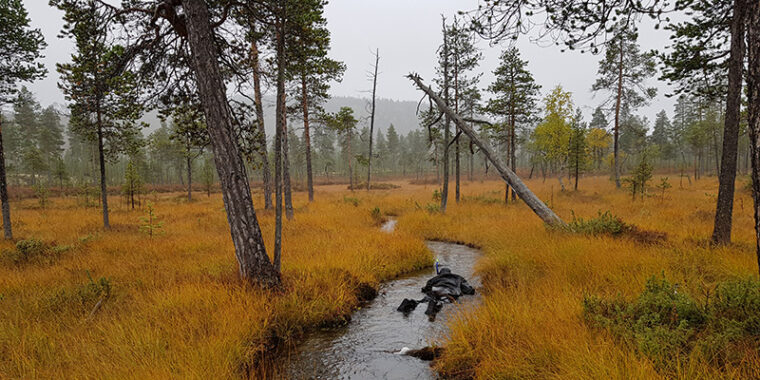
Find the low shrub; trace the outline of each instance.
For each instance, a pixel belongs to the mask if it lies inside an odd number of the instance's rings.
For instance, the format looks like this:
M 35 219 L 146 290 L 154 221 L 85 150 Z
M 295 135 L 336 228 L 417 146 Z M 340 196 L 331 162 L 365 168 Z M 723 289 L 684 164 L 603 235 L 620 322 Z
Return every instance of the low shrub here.
M 33 263 L 51 264 L 59 257 L 61 253 L 66 252 L 72 248 L 68 245 L 58 245 L 44 242 L 37 239 L 18 240 L 14 249 L 9 249 L 3 250 L 2 255 L 0 255 L 1 261 L 17 266 Z
M 463 197 L 463 200 L 469 202 L 481 203 L 486 205 L 499 204 L 505 203 L 503 199 L 496 198 L 490 197 L 486 194 L 482 194 L 480 195 L 467 197 Z
M 399 188 L 400 186 L 393 184 L 389 183 L 373 182 L 370 188 L 372 190 L 387 190 Z M 366 189 L 367 185 L 366 181 L 363 182 L 355 183 L 352 188 L 351 185 L 347 186 L 348 190 L 353 190 Z
M 586 219 L 576 217 L 574 211 L 572 214 L 572 220 L 568 225 L 568 229 L 573 232 L 591 235 L 598 235 L 602 234 L 617 235 L 625 231 L 626 225 L 619 217 L 615 216 L 609 211 L 602 213 L 600 210 L 597 217 Z
M 678 285 L 671 283 L 664 278 L 650 277 L 642 293 L 634 301 L 626 301 L 619 297 L 609 301 L 592 295 L 583 298 L 583 316 L 588 325 L 608 330 L 615 336 L 632 345 L 642 354 L 649 358 L 660 369 L 675 369 L 686 361 L 697 359 L 722 365 L 735 364 L 747 357 L 747 350 L 753 350 L 757 355 L 760 338 L 760 283 L 756 280 L 734 280 L 721 283 L 717 286 L 713 297 L 707 297 L 701 305 L 686 293 L 679 290 Z
M 47 311 L 58 313 L 65 312 L 73 312 L 77 314 L 82 314 L 92 312 L 93 307 L 97 305 L 100 300 L 110 297 L 112 290 L 111 280 L 102 276 L 96 280 L 92 278 L 89 271 L 87 271 L 88 282 L 87 283 L 61 289 L 50 297 L 44 305 Z
M 344 203 L 351 204 L 355 207 L 359 207 L 358 206 L 360 202 L 358 198 L 352 197 L 348 197 L 344 196 L 343 199 Z
M 602 213 L 600 210 L 597 217 L 586 219 L 576 217 L 573 211 L 573 220 L 564 228 L 569 232 L 595 236 L 598 235 L 608 235 L 618 237 L 625 237 L 642 244 L 658 244 L 667 240 L 667 233 L 642 229 L 634 225 L 627 224 L 609 211 Z
M 371 212 L 371 216 L 374 221 L 379 224 L 380 222 L 381 224 L 384 220 L 384 219 L 379 208 L 380 207 L 374 207 Z

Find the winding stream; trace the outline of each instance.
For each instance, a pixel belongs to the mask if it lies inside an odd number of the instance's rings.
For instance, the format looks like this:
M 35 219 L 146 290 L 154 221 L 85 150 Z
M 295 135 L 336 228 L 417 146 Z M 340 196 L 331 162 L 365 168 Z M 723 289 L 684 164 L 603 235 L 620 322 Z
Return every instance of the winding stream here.
M 299 379 L 434 379 L 435 375 L 430 368 L 429 363 L 413 357 L 396 354 L 404 347 L 418 349 L 429 345 L 446 333 L 446 321 L 463 308 L 473 306 L 479 296 L 463 296 L 457 304 L 446 304 L 433 323 L 423 314 L 427 305 L 423 304 L 407 316 L 395 310 L 404 298 L 420 299 L 423 295 L 420 290 L 434 274 L 434 268 L 406 275 L 382 285 L 376 298 L 368 305 L 354 313 L 350 323 L 342 327 L 317 331 L 310 334 L 285 361 L 284 368 L 288 378 Z M 428 241 L 427 246 L 437 257 L 440 264 L 465 277 L 476 289 L 480 287 L 480 280 L 473 276 L 473 266 L 479 254 L 477 250 L 458 244 Z M 382 226 L 383 231 L 392 232 L 396 223 L 394 219 Z

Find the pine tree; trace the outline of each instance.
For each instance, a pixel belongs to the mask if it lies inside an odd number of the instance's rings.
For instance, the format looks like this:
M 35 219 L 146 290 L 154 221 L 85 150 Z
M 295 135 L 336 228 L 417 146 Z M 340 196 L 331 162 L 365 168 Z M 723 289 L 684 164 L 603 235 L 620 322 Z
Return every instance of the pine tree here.
M 335 168 L 335 133 L 326 123 L 324 113 L 318 116 L 319 122 L 314 130 L 314 141 L 315 151 L 317 154 L 319 164 L 318 166 L 329 181 L 330 172 Z
M 603 107 L 596 107 L 592 115 L 591 121 L 589 124 L 589 128 L 594 129 L 600 129 L 606 131 L 609 126 L 609 124 L 602 108 Z
M 133 160 L 129 160 L 126 167 L 125 172 L 125 176 L 124 178 L 125 182 L 123 186 L 123 193 L 127 198 L 128 202 L 131 204 L 131 208 L 134 209 L 135 207 L 135 195 L 140 194 L 143 190 L 143 182 L 141 177 Z
M 141 83 L 153 102 L 164 100 L 171 101 L 188 88 L 195 88 L 202 103 L 222 192 L 225 210 L 241 278 L 250 284 L 271 288 L 281 285 L 280 276 L 268 257 L 253 204 L 245 165 L 235 135 L 234 115 L 228 99 L 225 81 L 227 74 L 240 72 L 242 65 L 231 53 L 237 41 L 244 41 L 245 28 L 233 17 L 239 10 L 257 8 L 261 2 L 211 2 L 191 0 L 174 0 L 170 1 L 125 1 L 120 8 L 98 0 L 97 7 L 111 14 L 109 28 L 118 36 L 130 35 L 125 64 L 128 68 L 138 66 Z M 222 15 L 217 22 L 212 15 Z M 223 28 L 226 33 L 216 33 Z
M 375 167 L 376 172 L 384 170 L 387 162 L 392 162 L 390 155 L 390 151 L 387 140 L 382 132 L 382 130 L 378 129 L 375 135 L 374 143 L 376 148 L 374 149 L 373 154 L 374 162 L 376 162 Z
M 207 193 L 207 197 L 210 197 L 211 191 L 215 181 L 214 175 L 213 162 L 212 157 L 207 157 L 204 161 L 202 169 L 202 182 Z
M 391 124 L 386 132 L 386 143 L 388 155 L 387 161 L 389 168 L 397 168 L 400 163 L 401 159 L 401 155 L 402 150 L 401 141 L 399 136 L 393 124 Z
M 17 98 L 13 101 L 14 119 L 14 123 L 18 128 L 21 146 L 21 154 L 26 155 L 30 151 L 38 149 L 37 144 L 39 140 L 40 130 L 40 121 L 41 107 L 34 95 L 25 86 L 20 89 Z
M 450 96 L 451 96 L 451 63 L 450 56 L 451 52 L 449 35 L 447 32 L 446 20 L 442 16 L 442 27 L 443 43 L 439 53 L 439 62 L 440 84 L 443 94 L 443 101 L 447 107 L 451 106 Z M 441 204 L 440 209 L 442 213 L 446 213 L 449 191 L 449 162 L 450 130 L 451 119 L 448 115 L 444 115 L 443 136 L 443 141 L 441 142 L 443 146 L 443 184 L 441 194 Z M 432 112 L 432 103 L 430 108 Z
M 110 229 L 107 195 L 106 160 L 115 157 L 118 153 L 126 151 L 133 142 L 139 131 L 136 121 L 142 113 L 141 102 L 137 100 L 138 90 L 134 75 L 128 71 L 124 71 L 121 63 L 125 54 L 124 47 L 109 43 L 105 23 L 106 16 L 92 1 L 80 0 L 52 0 L 52 4 L 64 12 L 65 23 L 62 33 L 74 39 L 77 53 L 72 54 L 72 63 L 58 64 L 58 70 L 61 75 L 60 86 L 70 103 L 69 107 L 71 114 L 70 124 L 74 132 L 91 141 L 97 142 L 100 171 L 100 185 L 102 204 L 103 224 L 106 229 Z
M 760 147 L 758 139 L 760 136 L 760 5 L 756 2 L 751 2 L 747 10 L 747 38 L 748 52 L 747 56 L 748 66 L 747 78 L 748 110 L 747 114 L 748 124 L 748 130 L 750 137 L 750 145 L 752 153 L 752 168 L 754 216 L 756 241 L 760 241 L 760 157 L 758 154 Z M 760 271 L 760 245 L 756 249 L 756 253 L 759 269 Z
M 29 185 L 37 185 L 37 176 L 47 169 L 46 162 L 43 156 L 43 152 L 38 145 L 40 138 L 40 119 L 41 107 L 32 93 L 26 87 L 22 87 L 13 105 L 14 111 L 14 123 L 19 134 L 19 150 L 20 162 L 19 169 L 23 168 L 30 179 Z
M 64 152 L 64 145 L 63 128 L 58 111 L 54 107 L 50 106 L 42 110 L 39 119 L 39 123 L 38 146 L 43 155 L 46 167 L 50 169 L 50 174 L 57 170 L 57 166 L 61 159 Z
M 505 122 L 499 125 L 504 127 L 496 132 L 502 141 L 506 141 L 507 151 L 506 163 L 511 166 L 512 171 L 516 171 L 516 125 L 530 123 L 535 119 L 536 105 L 540 87 L 535 81 L 532 75 L 527 69 L 528 62 L 520 58 L 520 54 L 517 48 L 512 47 L 504 51 L 500 58 L 501 62 L 499 67 L 494 72 L 496 79 L 487 89 L 494 94 L 495 98 L 489 100 L 486 108 L 488 112 L 498 117 L 504 118 Z M 516 194 L 512 189 L 512 200 L 516 200 Z
M 569 151 L 568 157 L 569 169 L 575 179 L 574 190 L 578 191 L 579 176 L 587 169 L 588 153 L 588 145 L 587 138 L 588 130 L 585 123 L 582 122 L 582 114 L 580 108 L 577 108 L 572 124 L 568 151 Z
M 672 32 L 672 48 L 668 54 L 662 56 L 664 64 L 663 78 L 678 84 L 677 93 L 690 93 L 708 100 L 722 99 L 725 95 L 726 112 L 722 143 L 723 147 L 719 173 L 719 186 L 712 241 L 717 244 L 725 244 L 730 243 L 737 162 L 743 70 L 746 50 L 745 41 L 745 32 L 748 8 L 755 0 L 695 0 L 687 2 L 690 18 L 685 21 L 673 24 L 668 27 Z
M 668 160 L 675 158 L 675 150 L 670 139 L 669 131 L 672 129 L 670 121 L 665 110 L 661 110 L 656 116 L 656 117 L 652 134 L 650 138 L 651 143 L 659 147 L 660 152 L 663 159 Z
M 0 64 L 0 199 L 5 239 L 13 239 L 12 232 L 9 201 L 8 197 L 3 137 L 3 117 L 2 113 L 4 106 L 13 100 L 17 91 L 16 86 L 19 81 L 32 81 L 44 77 L 46 73 L 43 63 L 38 62 L 46 45 L 39 29 L 31 29 L 28 14 L 21 0 L 0 0 L 0 45 L 2 49 Z
M 68 181 L 68 176 L 69 176 L 64 159 L 61 157 L 59 157 L 56 162 L 52 173 L 54 177 L 58 180 L 59 187 L 61 192 L 65 194 L 63 191 L 64 187 L 64 183 Z
M 377 83 L 380 57 L 379 53 L 379 49 L 376 49 L 374 56 L 375 60 L 373 67 L 372 78 L 372 96 L 370 106 L 370 116 L 369 139 L 367 159 L 367 182 L 366 189 L 368 192 L 371 188 L 372 160 L 373 152 L 372 154 L 373 146 L 373 135 L 375 122 L 376 108 Z
M 187 196 L 188 202 L 192 202 L 192 175 L 193 161 L 202 154 L 205 148 L 209 143 L 209 138 L 205 120 L 198 104 L 192 103 L 185 103 L 177 106 L 170 111 L 172 128 L 170 138 L 176 141 L 182 148 L 182 154 L 184 158 L 186 166 L 187 184 Z
M 295 84 L 292 96 L 296 104 L 289 109 L 289 113 L 300 116 L 303 122 L 308 197 L 311 202 L 314 196 L 313 181 L 311 134 L 310 122 L 314 115 L 322 112 L 322 105 L 329 97 L 329 90 L 330 82 L 341 80 L 346 67 L 342 62 L 334 60 L 327 56 L 330 49 L 330 35 L 323 12 L 326 1 L 321 0 L 299 1 L 297 7 L 290 12 L 298 15 L 293 21 L 289 31 L 286 48 L 290 57 L 289 78 Z
M 345 158 L 349 179 L 349 186 L 353 191 L 354 187 L 353 164 L 354 158 L 352 154 L 352 138 L 355 132 L 356 124 L 358 123 L 353 114 L 353 110 L 349 107 L 342 107 L 337 113 L 327 116 L 327 125 L 341 136 L 341 145 L 343 153 L 342 154 Z
M 471 30 L 465 26 L 461 20 L 455 17 L 453 22 L 444 32 L 447 41 L 448 58 L 449 62 L 447 64 L 450 71 L 449 83 L 453 97 L 452 102 L 453 109 L 457 113 L 461 112 L 460 106 L 464 93 L 464 89 L 477 85 L 480 75 L 470 75 L 469 73 L 475 69 L 482 58 L 482 55 L 477 48 L 475 44 L 475 37 Z M 461 193 L 460 176 L 461 172 L 460 168 L 461 144 L 460 137 L 454 142 L 455 154 L 455 201 L 459 202 Z M 455 136 L 462 136 L 458 127 L 455 131 Z
M 615 116 L 613 134 L 613 167 L 616 186 L 620 188 L 620 179 L 619 140 L 622 108 L 627 107 L 631 112 L 639 107 L 648 103 L 656 94 L 656 88 L 645 88 L 645 81 L 656 74 L 656 67 L 653 52 L 641 52 L 637 42 L 638 34 L 626 28 L 624 24 L 619 24 L 616 29 L 616 37 L 607 45 L 605 58 L 599 62 L 598 78 L 592 87 L 593 92 L 604 91 L 610 93 L 607 104 L 614 103 Z

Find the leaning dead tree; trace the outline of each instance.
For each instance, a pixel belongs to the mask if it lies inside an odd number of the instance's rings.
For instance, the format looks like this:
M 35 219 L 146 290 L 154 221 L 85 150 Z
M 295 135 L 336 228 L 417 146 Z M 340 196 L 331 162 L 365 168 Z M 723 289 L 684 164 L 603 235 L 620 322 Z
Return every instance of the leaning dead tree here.
M 533 193 L 512 170 L 507 167 L 492 150 L 489 145 L 481 141 L 479 137 L 465 121 L 463 118 L 446 105 L 445 101 L 430 88 L 423 83 L 421 78 L 416 73 L 411 73 L 407 77 L 414 82 L 417 87 L 424 92 L 435 102 L 440 111 L 456 124 L 480 149 L 497 170 L 505 181 L 530 208 L 547 224 L 553 226 L 565 226 L 564 222 Z

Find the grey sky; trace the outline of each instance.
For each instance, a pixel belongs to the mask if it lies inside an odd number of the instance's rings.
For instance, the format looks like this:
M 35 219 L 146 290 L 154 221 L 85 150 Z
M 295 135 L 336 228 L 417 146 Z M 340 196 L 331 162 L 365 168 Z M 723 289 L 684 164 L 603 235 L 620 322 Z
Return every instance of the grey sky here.
M 332 94 L 347 96 L 366 96 L 371 86 L 367 74 L 372 64 L 372 51 L 376 48 L 380 50 L 380 76 L 378 87 L 378 97 L 402 100 L 419 100 L 420 94 L 404 76 L 411 71 L 419 72 L 428 82 L 434 75 L 435 52 L 441 41 L 441 13 L 451 18 L 460 10 L 468 10 L 477 7 L 477 0 L 331 0 L 326 9 L 326 15 L 332 38 L 332 57 L 346 63 L 347 67 L 343 82 L 333 85 Z M 603 94 L 593 97 L 590 88 L 595 79 L 598 62 L 602 56 L 572 52 L 561 53 L 558 47 L 540 47 L 522 38 L 516 43 L 523 57 L 529 61 L 529 69 L 542 87 L 543 95 L 559 84 L 572 93 L 576 105 L 581 106 L 588 120 L 594 107 L 602 102 Z M 58 75 L 55 69 L 55 63 L 69 60 L 73 46 L 71 42 L 57 37 L 62 25 L 61 12 L 47 5 L 47 0 L 24 0 L 34 26 L 42 30 L 48 43 L 44 61 L 50 72 L 48 77 L 29 86 L 43 105 L 66 102 L 57 86 Z M 489 46 L 484 40 L 478 44 L 483 51 L 484 58 L 479 69 L 484 73 L 480 87 L 486 87 L 493 79 L 492 72 L 498 64 L 498 55 L 506 46 Z M 672 114 L 674 99 L 665 97 L 664 93 L 670 90 L 666 84 L 653 78 L 648 84 L 659 88 L 658 95 L 651 105 L 639 111 L 653 121 L 655 115 L 661 108 Z M 668 33 L 643 27 L 639 41 L 644 50 L 664 48 L 668 40 Z

